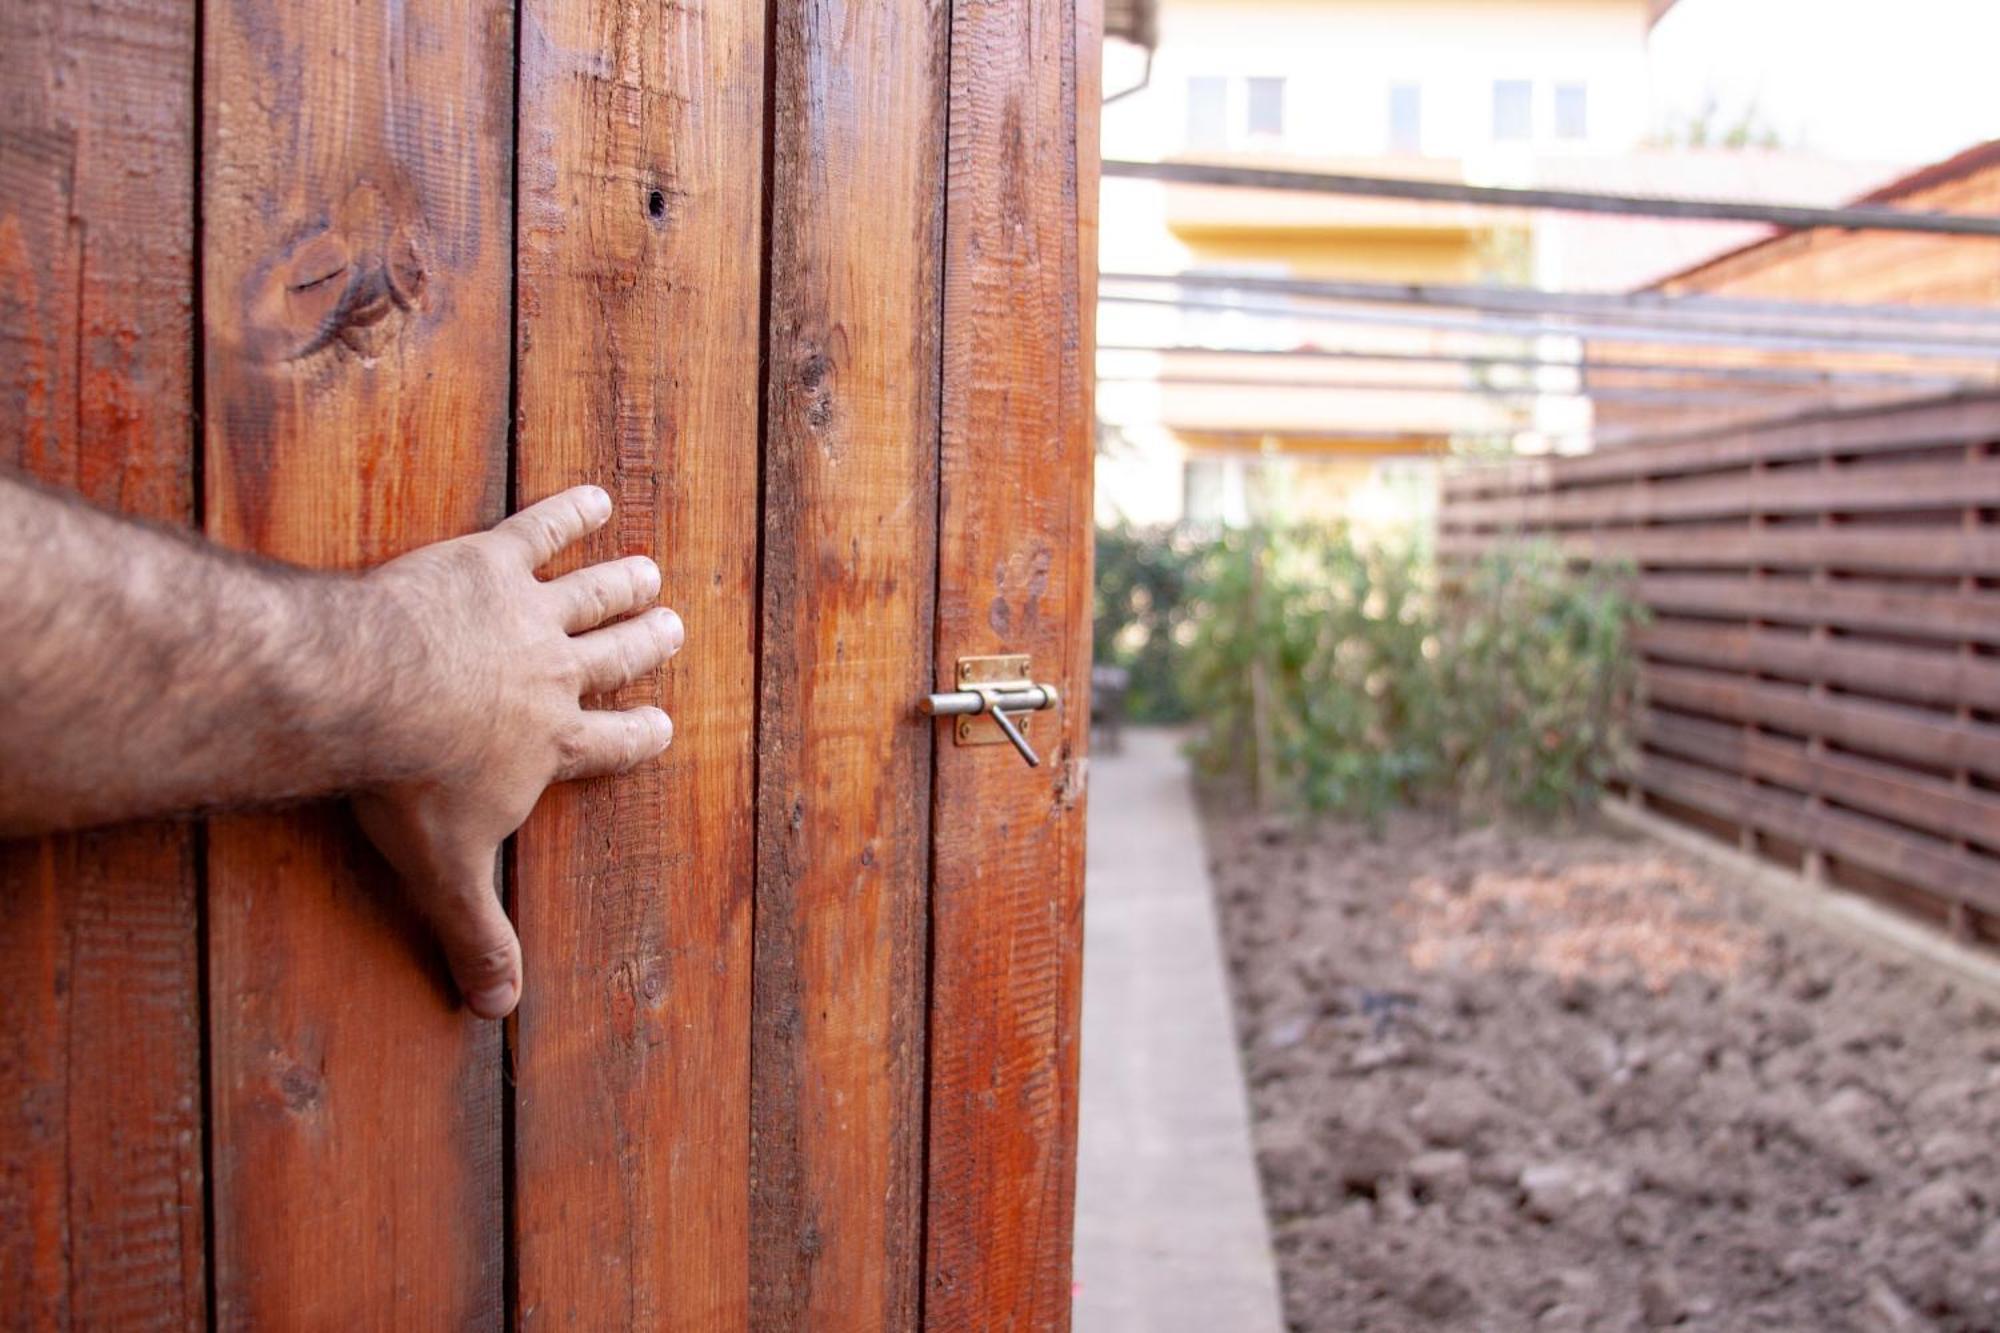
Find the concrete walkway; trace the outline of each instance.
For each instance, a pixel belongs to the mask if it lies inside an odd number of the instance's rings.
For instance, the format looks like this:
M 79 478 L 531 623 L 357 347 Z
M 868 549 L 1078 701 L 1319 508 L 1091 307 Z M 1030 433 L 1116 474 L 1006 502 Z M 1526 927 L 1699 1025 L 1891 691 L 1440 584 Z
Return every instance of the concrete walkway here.
M 1093 757 L 1090 774 L 1074 1322 L 1077 1333 L 1278 1333 L 1283 1328 L 1275 1270 L 1249 1137 L 1246 1101 L 1204 851 L 1183 760 L 1168 734 L 1135 730 L 1126 735 L 1124 754 Z

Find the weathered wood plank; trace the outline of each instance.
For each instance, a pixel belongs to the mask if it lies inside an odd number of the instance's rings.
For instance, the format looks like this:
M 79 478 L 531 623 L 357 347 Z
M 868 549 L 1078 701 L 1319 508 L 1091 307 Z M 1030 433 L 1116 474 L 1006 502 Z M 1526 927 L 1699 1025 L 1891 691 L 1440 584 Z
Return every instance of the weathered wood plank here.
M 1803 597 L 1795 585 L 1751 582 L 1738 576 L 1663 574 L 1644 577 L 1638 584 L 1638 600 L 1657 611 L 1697 615 L 1741 617 L 1790 624 L 1824 623 L 1835 628 L 1926 636 L 1945 641 L 1967 640 L 2000 644 L 2000 596 L 1956 591 L 1926 591 L 1858 583 L 1820 584 Z
M 1751 513 L 1798 514 L 1824 511 L 1866 513 L 1948 508 L 1965 505 L 2000 506 L 2000 466 L 1960 463 L 1905 463 L 1890 468 L 1868 467 L 1786 472 L 1741 472 L 1528 494 L 1505 498 L 1452 501 L 1448 510 L 1451 525 L 1534 529 L 1641 523 L 1660 520 L 1733 517 Z
M 1632 442 L 1574 457 L 1514 460 L 1504 464 L 1469 467 L 1447 476 L 1442 492 L 1452 501 L 1497 497 L 1635 478 L 1667 478 L 1722 469 L 1831 456 L 1884 455 L 1979 439 L 2000 439 L 2000 393 L 1982 392 L 1896 405 L 1817 413 L 1795 420 L 1720 428 L 1684 438 Z
M 665 598 L 688 625 L 688 647 L 658 678 L 630 688 L 617 703 L 659 702 L 675 717 L 677 738 L 662 762 L 629 775 L 552 789 L 517 840 L 515 895 L 527 980 L 514 1036 L 517 1309 L 522 1327 L 745 1329 L 748 1325 L 750 907 L 753 882 L 760 247 L 763 89 L 763 6 L 644 7 L 617 0 L 528 0 L 523 9 L 520 127 L 518 493 L 523 503 L 583 481 L 605 485 L 617 506 L 613 522 L 581 547 L 579 561 L 649 553 L 662 565 Z
M 1607 562 L 1629 562 L 1663 568 L 1750 566 L 1790 569 L 1826 567 L 1844 571 L 1946 575 L 1982 574 L 2000 567 L 2000 529 L 1928 528 L 1747 528 L 1739 524 L 1557 535 L 1550 540 L 1573 559 Z M 1438 539 L 1439 554 L 1449 557 L 1476 556 L 1491 548 L 1499 538 L 1445 534 Z
M 1093 165 L 1079 160 L 1077 18 L 1067 0 L 1003 0 L 954 12 L 945 281 L 944 388 L 936 677 L 948 681 L 963 654 L 1029 653 L 1035 679 L 1055 683 L 1071 704 L 1028 725 L 1045 765 L 1031 770 L 1008 746 L 958 746 L 941 730 L 935 802 L 928 1203 L 925 1323 L 933 1328 L 1042 1329 L 1067 1327 L 1073 1192 L 1088 656 L 1091 441 L 1079 238 L 1094 231 L 1077 191 Z
M 205 1323 L 196 879 L 191 825 L 156 824 L 0 846 L 0 1160 L 0 1323 L 10 1327 L 200 1327 Z M 182 525 L 193 518 L 192 378 L 194 13 L 176 0 L 126 0 L 95 6 L 24 0 L 0 8 L 0 406 L 0 461 L 120 510 Z
M 1951 781 L 1923 776 L 1890 764 L 1835 752 L 1812 755 L 1804 743 L 1750 732 L 1736 726 L 1705 722 L 1648 710 L 1640 716 L 1640 735 L 1656 748 L 1706 764 L 1805 791 L 1817 789 L 1825 798 L 1947 837 L 1991 843 L 2000 837 L 2000 800 L 1975 790 L 1962 790 Z
M 763 600 L 759 700 L 758 850 L 752 1067 L 752 1326 L 761 1329 L 908 1330 L 917 1321 L 921 1255 L 924 1017 L 931 731 L 914 706 L 931 685 L 931 624 L 936 555 L 939 269 L 942 224 L 947 9 L 943 6 L 850 7 L 805 0 L 773 6 Z
M 1761 673 L 1835 685 L 1910 702 L 1950 707 L 1963 702 L 1980 709 L 2000 712 L 2000 663 L 1944 652 L 1762 630 L 1672 622 L 1657 622 L 1639 628 L 1633 635 L 1633 646 L 1651 657 L 1753 675 Z
M 1641 764 L 1634 778 L 1643 788 L 1733 821 L 1741 821 L 1909 884 L 1988 911 L 2000 910 L 2000 871 L 1949 846 L 1845 811 L 1810 807 L 1806 802 L 1692 765 L 1653 755 Z
M 210 7 L 204 28 L 204 271 L 208 523 L 216 539 L 319 567 L 360 567 L 497 520 L 505 497 L 510 305 L 513 6 L 503 0 L 415 0 L 400 6 Z M 500 1032 L 458 1009 L 432 943 L 342 811 L 316 809 L 216 821 L 209 846 L 216 1317 L 221 1326 L 494 1328 L 503 1312 Z
M 1649 664 L 1641 670 L 1641 693 L 1649 700 L 1692 711 L 1748 723 L 1761 723 L 1796 734 L 1815 735 L 1856 749 L 1928 765 L 1963 767 L 1991 776 L 2000 776 L 2000 728 L 1942 717 L 1913 709 L 1838 697 L 1819 699 L 1800 689 L 1754 682 L 1718 673 Z
M 1832 456 L 1884 454 L 1978 439 L 2000 438 L 2000 395 L 1989 391 L 1892 406 L 1817 413 L 1795 420 L 1730 428 L 1654 443 L 1640 442 L 1555 461 L 1550 468 L 1554 484 L 1566 485 L 1634 476 L 1666 476 L 1731 466 Z

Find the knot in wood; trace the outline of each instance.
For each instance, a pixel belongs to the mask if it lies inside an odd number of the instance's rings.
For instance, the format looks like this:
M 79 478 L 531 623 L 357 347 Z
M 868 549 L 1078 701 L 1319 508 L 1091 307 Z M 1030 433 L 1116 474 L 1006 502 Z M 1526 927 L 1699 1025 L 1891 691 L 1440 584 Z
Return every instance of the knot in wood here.
M 352 190 L 329 224 L 304 234 L 260 272 L 245 320 L 252 346 L 263 361 L 300 361 L 327 349 L 346 350 L 368 361 L 378 356 L 398 337 L 408 315 L 418 309 L 428 281 L 419 222 L 370 184 Z

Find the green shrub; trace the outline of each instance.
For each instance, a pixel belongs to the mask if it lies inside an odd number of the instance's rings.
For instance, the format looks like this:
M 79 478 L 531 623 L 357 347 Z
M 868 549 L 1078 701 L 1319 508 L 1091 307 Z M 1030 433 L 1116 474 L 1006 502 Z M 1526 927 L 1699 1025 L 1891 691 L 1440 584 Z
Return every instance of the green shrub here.
M 1438 694 L 1444 715 L 1445 766 L 1462 801 L 1489 809 L 1507 808 L 1549 814 L 1573 811 L 1593 801 L 1629 754 L 1626 728 L 1636 669 L 1628 639 L 1642 612 L 1624 592 L 1629 576 L 1622 569 L 1578 574 L 1547 544 L 1500 548 L 1472 567 L 1448 594 L 1441 624 Z
M 1441 587 L 1436 566 L 1412 545 L 1358 544 L 1340 527 L 1295 527 L 1232 533 L 1202 551 L 1186 585 L 1191 631 L 1179 674 L 1185 703 L 1205 725 L 1196 755 L 1210 770 L 1235 771 L 1255 781 L 1262 799 L 1375 816 L 1393 805 L 1444 801 L 1479 810 L 1569 811 L 1592 801 L 1619 761 L 1632 672 L 1626 637 L 1636 614 L 1613 575 L 1573 573 L 1551 550 L 1502 551 Z
M 1093 635 L 1095 662 L 1124 668 L 1131 674 L 1126 703 L 1127 716 L 1138 722 L 1170 723 L 1186 721 L 1192 714 L 1182 691 L 1177 658 L 1190 633 L 1191 580 L 1208 544 L 1187 529 L 1169 526 L 1139 527 L 1123 523 L 1097 530 Z

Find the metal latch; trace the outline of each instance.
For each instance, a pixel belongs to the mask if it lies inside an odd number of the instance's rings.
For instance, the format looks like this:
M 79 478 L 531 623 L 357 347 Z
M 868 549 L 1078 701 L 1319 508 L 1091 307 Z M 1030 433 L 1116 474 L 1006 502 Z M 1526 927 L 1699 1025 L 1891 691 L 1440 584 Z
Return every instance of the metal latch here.
M 1053 685 L 1035 683 L 1030 676 L 1031 661 L 1028 654 L 959 657 L 956 663 L 956 690 L 929 694 L 919 705 L 927 715 L 956 717 L 955 742 L 960 745 L 984 745 L 1010 742 L 1029 767 L 1038 767 L 1041 761 L 1023 731 L 1029 713 L 1056 708 L 1060 698 Z M 992 728 L 980 725 L 981 716 L 992 719 Z

